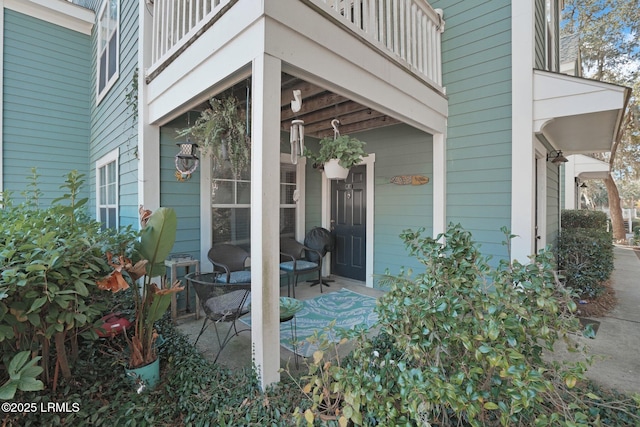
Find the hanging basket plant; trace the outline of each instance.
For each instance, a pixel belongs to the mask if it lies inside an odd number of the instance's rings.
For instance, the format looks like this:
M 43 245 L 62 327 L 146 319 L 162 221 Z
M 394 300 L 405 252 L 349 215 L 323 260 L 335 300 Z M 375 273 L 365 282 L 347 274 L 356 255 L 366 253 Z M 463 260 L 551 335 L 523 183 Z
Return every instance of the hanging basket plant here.
M 326 174 L 328 179 L 345 179 L 348 174 L 348 170 L 355 165 L 361 162 L 363 157 L 367 155 L 363 149 L 365 142 L 359 140 L 346 135 L 336 135 L 333 137 L 326 137 L 319 141 L 320 148 L 317 154 L 309 150 L 305 150 L 305 156 L 318 166 L 322 165 Z M 336 174 L 331 173 L 334 169 L 339 169 Z
M 214 97 L 209 100 L 210 107 L 204 110 L 192 126 L 178 130 L 178 137 L 190 136 L 198 145 L 202 155 L 210 155 L 216 164 L 222 164 L 229 161 L 233 174 L 237 176 L 250 165 L 251 142 L 247 132 L 246 115 L 237 98 L 233 96 L 228 96 L 220 99 Z

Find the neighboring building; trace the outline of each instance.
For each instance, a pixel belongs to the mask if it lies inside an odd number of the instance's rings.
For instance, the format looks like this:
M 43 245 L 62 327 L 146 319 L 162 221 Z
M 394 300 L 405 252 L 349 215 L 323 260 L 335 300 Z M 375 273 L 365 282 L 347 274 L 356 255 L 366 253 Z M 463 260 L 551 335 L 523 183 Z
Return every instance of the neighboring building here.
M 278 379 L 279 358 L 278 273 L 278 242 L 281 229 L 302 240 L 307 230 L 339 221 L 346 231 L 339 239 L 350 243 L 329 255 L 345 262 L 332 269 L 374 287 L 376 274 L 419 265 L 408 258 L 398 235 L 405 228 L 425 227 L 433 236 L 445 230 L 449 222 L 461 223 L 494 259 L 514 258 L 526 262 L 528 255 L 555 241 L 559 226 L 560 168 L 553 160 L 567 154 L 610 151 L 631 90 L 618 86 L 559 74 L 558 0 L 472 2 L 457 0 L 349 0 L 170 0 L 122 1 L 4 0 L 2 126 L 0 189 L 18 192 L 24 189 L 31 166 L 36 165 L 54 191 L 68 169 L 77 168 L 88 175 L 90 204 L 106 227 L 137 223 L 138 205 L 175 207 L 180 222 L 175 252 L 194 254 L 210 270 L 205 253 L 219 238 L 250 246 L 252 261 L 252 312 L 254 357 L 265 385 Z M 188 181 L 175 178 L 176 131 L 193 121 L 206 100 L 223 92 L 234 92 L 250 107 L 252 167 L 243 177 L 221 176 L 206 156 Z M 302 91 L 302 110 L 296 115 L 306 121 L 307 145 L 315 145 L 320 137 L 332 134 L 331 119 L 341 119 L 340 130 L 367 142 L 368 155 L 343 186 L 332 183 L 302 160 L 293 165 L 289 153 L 288 137 L 294 88 Z M 426 185 L 396 185 L 394 176 L 428 176 Z M 503 225 L 516 235 L 509 254 L 504 244 Z

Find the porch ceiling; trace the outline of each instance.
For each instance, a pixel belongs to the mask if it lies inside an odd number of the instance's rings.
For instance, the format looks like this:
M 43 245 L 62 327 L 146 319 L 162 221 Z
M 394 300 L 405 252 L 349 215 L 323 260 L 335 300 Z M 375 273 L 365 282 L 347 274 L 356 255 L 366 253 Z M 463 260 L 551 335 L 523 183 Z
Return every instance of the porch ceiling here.
M 333 135 L 332 120 L 337 118 L 340 122 L 339 131 L 343 134 L 350 134 L 402 123 L 398 120 L 324 88 L 283 72 L 281 79 L 281 130 L 289 132 L 292 120 L 300 119 L 304 121 L 305 127 L 304 131 L 306 136 L 321 138 Z M 232 93 L 239 99 L 244 99 L 246 95 L 245 83 L 241 83 L 216 96 L 225 96 L 225 92 Z M 291 102 L 294 98 L 293 90 L 301 90 L 302 104 L 301 110 L 295 113 L 291 110 Z M 209 106 L 207 102 L 194 110 L 203 110 Z
M 330 120 L 337 119 L 341 122 L 339 129 L 342 134 L 348 134 L 396 124 L 400 121 L 328 90 L 287 74 L 283 74 L 282 79 L 281 104 L 281 130 L 289 131 L 292 120 L 299 119 L 305 121 L 305 134 L 319 138 L 334 135 Z M 294 90 L 301 90 L 302 100 L 302 109 L 295 114 L 291 109 L 291 102 Z

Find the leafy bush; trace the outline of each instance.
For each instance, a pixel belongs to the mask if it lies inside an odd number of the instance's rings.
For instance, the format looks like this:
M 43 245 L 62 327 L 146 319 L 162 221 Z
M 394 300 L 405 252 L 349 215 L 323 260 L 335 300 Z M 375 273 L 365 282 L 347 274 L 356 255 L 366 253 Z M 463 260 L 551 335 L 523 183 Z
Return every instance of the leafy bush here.
M 286 379 L 265 393 L 261 392 L 256 377 L 251 369 L 232 371 L 204 359 L 193 345 L 172 323 L 167 315 L 156 325 L 166 341 L 159 351 L 161 358 L 161 381 L 154 390 L 139 394 L 132 388 L 124 374 L 124 366 L 120 363 L 122 349 L 127 345 L 123 337 L 101 338 L 82 346 L 73 381 L 62 380 L 58 392 L 48 391 L 33 393 L 28 396 L 18 393 L 15 401 L 34 402 L 39 407 L 50 402 L 62 402 L 77 403 L 77 410 L 62 412 L 13 413 L 0 415 L 0 424 L 9 427 L 80 425 L 105 426 L 274 426 L 295 426 L 291 415 L 301 399 L 296 384 Z
M 551 350 L 556 340 L 578 330 L 578 320 L 570 314 L 576 308 L 569 292 L 556 287 L 553 274 L 553 255 L 543 251 L 528 265 L 501 261 L 497 269 L 492 269 L 474 246 L 469 233 L 456 226 L 452 226 L 436 239 L 421 236 L 423 231 L 405 231 L 402 235 L 410 254 L 417 257 L 426 270 L 414 278 L 404 273 L 383 278 L 391 290 L 381 298 L 377 309 L 380 317 L 381 335 L 373 342 L 361 336 L 344 373 L 345 400 L 349 408 L 345 410 L 356 424 L 373 425 L 412 425 L 419 421 L 423 425 L 508 425 L 584 425 L 586 407 L 562 401 L 559 395 L 561 389 L 570 390 L 582 379 L 587 365 L 583 362 L 573 364 L 564 369 L 558 364 L 547 366 L 542 357 L 544 348 Z
M 592 298 L 601 294 L 604 289 L 604 282 L 609 279 L 614 267 L 613 246 L 611 233 L 602 228 L 601 219 L 597 219 L 598 227 L 566 227 L 565 216 L 571 218 L 567 222 L 571 225 L 583 226 L 595 223 L 585 218 L 601 217 L 600 212 L 586 211 L 592 213 L 587 215 L 575 214 L 582 211 L 563 211 L 562 229 L 558 239 L 557 254 L 558 267 L 566 278 L 566 284 L 582 296 Z M 582 218 L 580 221 L 575 218 Z
M 563 229 L 586 228 L 590 229 L 607 230 L 607 217 L 606 212 L 580 209 L 582 210 L 563 210 L 561 214 L 561 223 Z
M 82 209 L 88 200 L 78 198 L 79 189 L 83 182 L 82 176 L 75 171 L 68 174 L 66 182 L 62 187 L 69 192 L 47 209 L 39 209 L 37 205 L 40 193 L 37 189 L 37 174 L 33 171 L 31 191 L 27 193 L 27 202 L 13 207 L 9 196 L 3 195 L 4 208 L 0 212 L 0 343 L 5 367 L 12 356 L 23 349 L 42 356 L 42 365 L 46 382 L 51 383 L 57 374 L 52 374 L 50 366 L 56 365 L 63 377 L 70 380 L 72 361 L 77 358 L 79 337 L 92 339 L 97 337 L 93 329 L 93 321 L 100 315 L 102 307 L 94 301 L 95 280 L 105 274 L 108 267 L 103 257 L 104 249 L 115 244 L 112 233 L 102 232 L 98 223 L 87 216 Z M 9 372 L 0 368 L 0 384 Z M 55 356 L 55 363 L 49 360 Z

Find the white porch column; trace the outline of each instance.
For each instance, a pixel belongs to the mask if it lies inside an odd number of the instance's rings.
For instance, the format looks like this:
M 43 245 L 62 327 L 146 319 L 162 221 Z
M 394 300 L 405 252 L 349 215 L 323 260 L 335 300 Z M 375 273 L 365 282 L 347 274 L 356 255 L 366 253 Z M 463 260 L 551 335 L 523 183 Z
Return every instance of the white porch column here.
M 446 139 L 444 134 L 434 134 L 433 137 L 433 202 L 433 235 L 434 239 L 438 234 L 445 232 L 447 227 L 446 216 Z
M 145 2 L 140 2 L 138 11 L 139 31 L 138 68 L 138 156 L 140 160 L 138 164 L 138 203 L 142 205 L 147 209 L 156 210 L 160 205 L 160 127 L 149 125 L 148 96 L 148 87 L 145 81 L 144 71 L 150 62 L 150 57 L 152 37 L 152 18 L 147 11 Z
M 251 178 L 251 250 L 252 288 L 251 299 L 252 321 L 252 342 L 255 362 L 263 389 L 270 384 L 280 380 L 279 369 L 280 363 L 279 302 L 279 228 L 280 122 L 281 61 L 266 54 L 261 54 L 252 61 L 252 94 L 251 117 L 252 121 Z
M 512 182 L 511 197 L 511 233 L 517 236 L 512 240 L 511 253 L 511 258 L 527 264 L 529 260 L 528 256 L 534 253 L 535 225 L 535 162 L 533 120 L 534 19 L 535 13 L 533 1 L 513 1 L 512 8 L 511 26 L 512 30 L 512 152 L 511 167 Z

